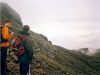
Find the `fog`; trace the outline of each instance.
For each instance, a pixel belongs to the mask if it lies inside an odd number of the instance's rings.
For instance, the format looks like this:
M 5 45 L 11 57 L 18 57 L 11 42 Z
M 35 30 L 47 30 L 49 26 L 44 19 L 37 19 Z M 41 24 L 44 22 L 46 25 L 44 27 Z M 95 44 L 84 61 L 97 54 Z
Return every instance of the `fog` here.
M 23 23 L 23 24 L 27 24 L 30 25 L 32 31 L 45 35 L 53 44 L 59 45 L 69 49 L 75 49 L 82 48 L 86 47 L 95 49 L 96 48 L 100 48 L 100 0 L 3 0 L 1 1 L 7 3 L 19 13 L 22 19 Z

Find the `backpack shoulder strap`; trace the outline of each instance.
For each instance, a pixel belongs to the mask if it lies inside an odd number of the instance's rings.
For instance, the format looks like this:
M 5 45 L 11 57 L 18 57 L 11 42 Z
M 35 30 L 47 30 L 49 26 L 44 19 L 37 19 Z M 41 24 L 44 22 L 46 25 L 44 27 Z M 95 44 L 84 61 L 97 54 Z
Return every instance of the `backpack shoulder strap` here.
M 26 36 L 24 35 L 20 35 L 18 36 L 21 42 L 21 43 L 23 47 L 23 44 L 22 39 Z
M 22 41 L 22 38 L 26 37 L 24 36 L 26 35 L 18 35 L 18 36 Z

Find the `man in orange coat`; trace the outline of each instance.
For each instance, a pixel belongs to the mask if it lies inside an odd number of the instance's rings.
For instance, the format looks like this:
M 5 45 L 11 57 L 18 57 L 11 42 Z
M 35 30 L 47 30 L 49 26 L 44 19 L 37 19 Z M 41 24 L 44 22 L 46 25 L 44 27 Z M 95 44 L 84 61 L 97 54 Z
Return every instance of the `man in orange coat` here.
M 8 20 L 7 20 L 1 28 L 1 30 L 0 34 L 1 32 L 0 37 L 0 46 L 1 50 L 0 48 L 1 52 L 1 75 L 8 75 L 6 74 L 7 66 L 6 60 L 7 56 L 7 50 L 10 45 L 9 40 L 10 39 L 11 39 L 14 33 L 10 31 L 10 28 L 12 24 L 12 21 Z

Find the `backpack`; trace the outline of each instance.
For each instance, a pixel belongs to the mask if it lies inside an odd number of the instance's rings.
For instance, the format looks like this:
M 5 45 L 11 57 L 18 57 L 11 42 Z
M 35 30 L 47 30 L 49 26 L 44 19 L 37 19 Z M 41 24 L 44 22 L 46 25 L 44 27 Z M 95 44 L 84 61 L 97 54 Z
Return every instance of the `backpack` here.
M 15 55 L 18 56 L 22 56 L 20 55 L 24 54 L 25 50 L 23 44 L 21 40 L 22 40 L 23 37 L 24 39 L 24 35 L 18 35 L 18 36 L 13 38 L 12 43 L 12 49 Z
M 6 42 L 10 41 L 8 39 L 4 39 L 3 36 L 2 32 L 3 26 L 1 26 L 0 29 L 0 43 Z

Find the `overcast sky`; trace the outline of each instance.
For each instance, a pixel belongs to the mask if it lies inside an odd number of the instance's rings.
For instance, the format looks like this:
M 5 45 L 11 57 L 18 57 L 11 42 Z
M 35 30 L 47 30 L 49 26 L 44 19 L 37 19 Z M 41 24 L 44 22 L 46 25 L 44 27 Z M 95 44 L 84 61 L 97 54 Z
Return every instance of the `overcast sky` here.
M 32 31 L 33 30 L 35 32 L 42 34 L 43 34 L 48 37 L 49 40 L 53 42 L 53 44 L 59 45 L 64 47 L 67 48 L 71 49 L 75 49 L 83 47 L 96 48 L 100 48 L 100 0 L 2 0 L 2 2 L 6 2 L 7 3 L 19 13 L 22 19 L 23 23 L 23 24 L 27 24 L 30 25 Z

